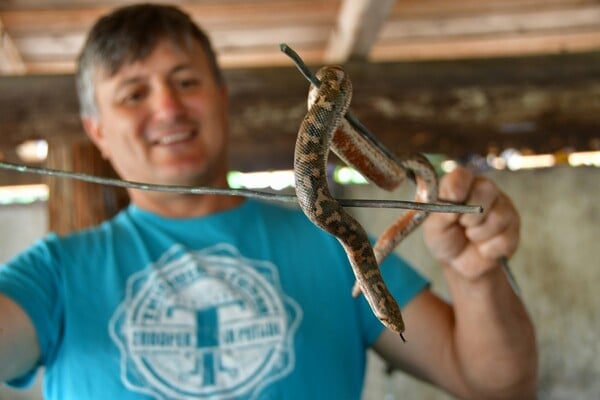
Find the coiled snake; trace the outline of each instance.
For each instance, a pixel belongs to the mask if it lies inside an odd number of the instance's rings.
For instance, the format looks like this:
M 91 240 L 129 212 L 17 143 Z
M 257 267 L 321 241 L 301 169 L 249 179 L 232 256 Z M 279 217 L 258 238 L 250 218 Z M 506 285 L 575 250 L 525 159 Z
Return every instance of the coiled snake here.
M 434 169 L 425 157 L 419 154 L 401 158 L 390 157 L 353 129 L 344 118 L 350 103 L 352 92 L 351 82 L 344 70 L 336 66 L 327 66 L 320 69 L 317 76 L 321 83 L 319 89 L 312 86 L 309 92 L 309 109 L 300 126 L 295 147 L 294 166 L 296 185 L 296 192 L 301 209 L 312 222 L 338 239 L 346 252 L 356 278 L 353 295 L 357 296 L 362 292 L 375 315 L 385 326 L 403 336 L 404 324 L 399 306 L 388 290 L 379 270 L 379 265 L 401 240 L 421 224 L 428 213 L 424 211 L 408 210 L 389 227 L 383 233 L 372 248 L 367 234 L 360 224 L 332 197 L 328 185 L 326 168 L 329 149 L 333 150 L 342 160 L 357 169 L 368 179 L 382 188 L 390 191 L 398 187 L 410 176 L 416 183 L 415 202 L 437 202 L 438 185 L 437 176 Z

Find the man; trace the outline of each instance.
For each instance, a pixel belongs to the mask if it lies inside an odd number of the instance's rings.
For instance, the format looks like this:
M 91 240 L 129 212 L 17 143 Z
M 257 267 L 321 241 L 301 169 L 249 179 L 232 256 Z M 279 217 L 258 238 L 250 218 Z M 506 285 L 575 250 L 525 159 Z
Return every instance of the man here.
M 50 235 L 0 269 L 0 378 L 16 386 L 25 385 L 40 364 L 46 367 L 44 390 L 46 399 L 203 399 L 350 399 L 361 397 L 366 348 L 371 347 L 390 364 L 464 399 L 527 398 L 535 397 L 537 358 L 533 327 L 519 298 L 514 294 L 497 260 L 514 253 L 519 237 L 519 217 L 509 199 L 491 182 L 460 168 L 441 180 L 441 197 L 484 205 L 484 215 L 432 214 L 424 227 L 427 243 L 444 270 L 453 301 L 448 305 L 429 290 L 426 280 L 395 256 L 381 266 L 389 286 L 403 308 L 408 344 L 377 321 L 364 300 L 349 297 L 353 279 L 345 255 L 335 239 L 314 227 L 300 212 L 234 197 L 186 195 L 130 190 L 131 206 L 101 226 L 61 238 Z M 79 61 L 78 85 L 85 131 L 123 179 L 161 184 L 226 187 L 228 133 L 226 89 L 207 37 L 176 8 L 154 5 L 124 7 L 101 19 L 91 31 Z

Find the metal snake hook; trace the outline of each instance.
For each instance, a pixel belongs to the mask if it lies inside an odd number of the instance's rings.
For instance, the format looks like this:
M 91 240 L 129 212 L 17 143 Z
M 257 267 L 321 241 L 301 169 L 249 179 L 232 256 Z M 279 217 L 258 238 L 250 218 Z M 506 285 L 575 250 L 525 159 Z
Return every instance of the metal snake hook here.
M 349 122 L 351 126 L 359 132 L 364 137 L 375 146 L 390 159 L 395 159 L 395 157 L 364 125 L 348 110 L 345 115 L 345 119 Z M 294 63 L 301 73 L 311 84 L 317 88 L 319 88 L 321 83 L 317 77 L 310 70 L 299 55 L 290 47 L 284 43 L 280 43 L 280 50 L 292 59 Z
M 287 203 L 297 203 L 297 196 L 287 195 L 247 189 L 228 189 L 205 187 L 198 187 L 152 184 L 148 183 L 136 182 L 113 178 L 100 177 L 83 173 L 65 171 L 56 169 L 42 168 L 0 161 L 0 169 L 10 170 L 25 173 L 31 173 L 69 179 L 110 186 L 142 190 L 184 194 L 240 196 L 268 201 Z M 409 201 L 356 199 L 337 199 L 341 204 L 348 207 L 389 208 L 411 209 L 434 212 L 463 213 L 482 213 L 482 207 L 471 205 L 423 203 Z

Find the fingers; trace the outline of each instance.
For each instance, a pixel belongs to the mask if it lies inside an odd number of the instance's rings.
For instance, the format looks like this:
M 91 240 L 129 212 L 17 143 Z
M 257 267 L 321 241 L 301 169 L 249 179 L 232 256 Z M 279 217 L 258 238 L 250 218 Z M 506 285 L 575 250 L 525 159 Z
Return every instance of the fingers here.
M 466 228 L 478 226 L 486 220 L 498 199 L 500 195 L 500 192 L 496 185 L 491 182 L 491 181 L 481 177 L 477 177 L 472 180 L 469 194 L 468 194 L 465 202 L 471 204 L 479 205 L 483 208 L 483 212 L 479 213 L 462 214 L 459 219 L 460 224 Z
M 497 196 L 493 199 L 492 204 L 484 206 L 484 212 L 471 219 L 461 217 L 461 223 L 466 227 L 465 232 L 466 236 L 473 242 L 484 242 L 508 229 L 511 224 L 519 225 L 518 216 L 511 202 L 506 195 L 499 192 Z
M 451 265 L 464 276 L 470 278 L 477 278 L 487 271 L 500 266 L 499 261 L 502 256 L 511 257 L 517 246 L 519 238 L 519 224 L 517 219 L 513 219 L 505 230 L 487 240 L 469 245 L 465 246 L 463 251 L 457 255 L 454 259 L 447 261 Z
M 473 173 L 464 168 L 456 168 L 441 179 L 439 187 L 439 197 L 445 201 L 460 203 L 465 203 L 469 194 L 470 188 L 474 179 Z M 454 213 L 431 213 L 426 222 L 426 229 L 431 230 L 431 233 L 443 231 L 453 226 L 462 215 Z
M 503 256 L 508 257 L 512 256 L 517 248 L 520 237 L 520 216 L 506 195 L 502 195 L 496 206 L 491 210 L 489 215 L 483 224 L 472 229 L 467 229 L 466 234 L 469 239 L 477 245 L 479 251 L 483 257 L 496 260 Z
M 452 213 L 430 213 L 423 226 L 425 240 L 435 257 L 441 261 L 451 260 L 461 253 L 467 244 L 467 240 L 462 227 L 458 222 L 462 214 Z M 462 203 L 467 199 L 474 176 L 469 170 L 462 168 L 457 168 L 444 176 L 440 182 L 439 191 L 439 195 L 443 200 L 453 202 Z
M 463 203 L 466 201 L 469 194 L 472 183 L 475 178 L 472 172 L 468 169 L 459 167 L 444 176 L 440 182 L 439 193 L 440 197 L 452 202 Z
M 477 247 L 482 258 L 495 260 L 503 256 L 511 257 L 518 245 L 520 225 L 520 217 L 509 197 L 502 193 L 492 181 L 482 178 L 475 178 L 468 202 L 475 204 L 481 204 L 485 211 L 480 214 L 465 214 L 458 220 L 465 228 L 465 237 Z
M 507 229 L 485 241 L 479 243 L 478 249 L 483 258 L 494 260 L 498 260 L 502 257 L 506 257 L 510 258 L 514 253 L 517 247 L 519 240 L 519 224 L 515 222 L 511 222 Z
M 440 198 L 451 201 L 479 205 L 483 207 L 483 212 L 476 214 L 452 214 L 434 213 L 430 215 L 424 226 L 425 239 L 435 257 L 439 260 L 454 266 L 467 276 L 475 276 L 497 265 L 497 260 L 502 256 L 510 257 L 514 252 L 519 241 L 520 218 L 510 199 L 491 181 L 483 177 L 476 177 L 469 171 L 463 168 L 457 168 L 442 179 L 440 183 Z

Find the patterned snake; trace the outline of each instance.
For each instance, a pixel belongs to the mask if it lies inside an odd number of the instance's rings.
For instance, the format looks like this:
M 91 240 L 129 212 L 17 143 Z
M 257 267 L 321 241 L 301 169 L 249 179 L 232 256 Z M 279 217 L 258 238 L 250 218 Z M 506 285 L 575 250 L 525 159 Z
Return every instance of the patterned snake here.
M 344 70 L 337 66 L 325 66 L 318 71 L 317 76 L 321 83 L 318 89 L 312 86 L 309 92 L 309 107 L 299 129 L 295 150 L 294 164 L 296 192 L 301 209 L 313 223 L 337 238 L 346 252 L 356 279 L 352 294 L 356 297 L 362 292 L 375 315 L 386 327 L 396 332 L 403 338 L 404 324 L 399 306 L 388 290 L 379 270 L 379 265 L 394 248 L 429 215 L 426 211 L 409 210 L 387 228 L 372 248 L 367 234 L 360 224 L 353 218 L 331 194 L 328 186 L 326 166 L 329 150 L 333 150 L 343 161 L 357 169 L 369 180 L 382 188 L 390 191 L 396 189 L 409 177 L 416 182 L 415 202 L 437 202 L 438 184 L 435 170 L 424 156 L 418 154 L 400 158 L 390 157 L 353 129 L 344 117 L 348 109 L 352 93 L 351 82 Z

